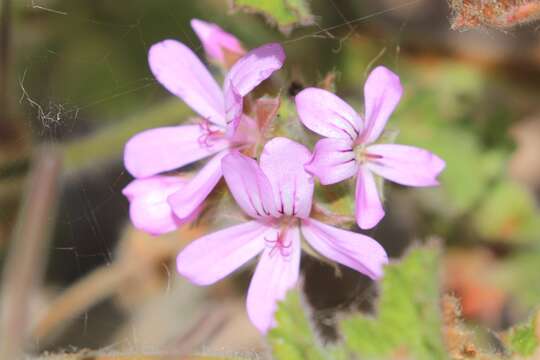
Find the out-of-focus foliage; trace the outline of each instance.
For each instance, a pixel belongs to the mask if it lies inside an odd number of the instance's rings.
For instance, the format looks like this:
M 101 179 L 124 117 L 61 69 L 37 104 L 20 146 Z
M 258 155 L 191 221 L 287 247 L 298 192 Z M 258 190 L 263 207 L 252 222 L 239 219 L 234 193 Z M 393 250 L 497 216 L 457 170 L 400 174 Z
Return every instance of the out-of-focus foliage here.
M 538 348 L 540 341 L 537 336 L 536 332 L 538 319 L 533 317 L 530 323 L 522 326 L 517 326 L 510 330 L 508 344 L 511 351 L 520 355 L 528 357 L 533 355 Z
M 477 210 L 474 216 L 476 229 L 481 236 L 502 241 L 529 242 L 537 240 L 540 233 L 540 218 L 537 207 L 531 194 L 521 186 L 511 181 L 502 181 L 495 186 L 489 193 L 485 200 Z
M 296 25 L 308 25 L 313 23 L 313 16 L 310 11 L 308 2 L 305 0 L 232 0 L 233 7 L 235 7 L 243 10 L 260 13 L 266 17 L 271 23 L 275 23 L 279 26 L 280 30 L 287 33 Z

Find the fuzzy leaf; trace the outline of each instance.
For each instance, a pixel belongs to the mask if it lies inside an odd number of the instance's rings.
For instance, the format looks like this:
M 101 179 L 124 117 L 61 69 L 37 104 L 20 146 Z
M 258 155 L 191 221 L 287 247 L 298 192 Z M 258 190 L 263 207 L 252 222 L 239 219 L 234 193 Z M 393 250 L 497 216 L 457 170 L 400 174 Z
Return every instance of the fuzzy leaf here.
M 313 23 L 313 16 L 310 11 L 308 4 L 305 0 L 234 0 L 232 3 L 234 8 L 238 8 L 250 12 L 255 12 L 263 14 L 269 22 L 277 24 L 279 28 L 282 32 L 287 33 L 295 26 L 300 25 L 309 25 Z
M 484 151 L 476 138 L 471 132 L 454 125 L 448 125 L 440 123 L 431 123 L 427 121 L 417 121 L 418 115 L 413 111 L 404 113 L 398 124 L 400 131 L 397 142 L 425 148 L 435 153 L 446 161 L 447 166 L 440 177 L 442 185 L 441 189 L 445 196 L 447 207 L 446 211 L 453 215 L 463 214 L 478 202 L 487 192 L 489 182 L 499 174 L 504 164 L 505 156 L 502 152 L 493 150 L 489 151 Z
M 485 198 L 479 209 L 475 212 L 474 219 L 474 224 L 479 234 L 485 237 L 500 240 L 516 242 L 529 240 L 533 241 L 537 239 L 537 235 L 540 231 L 540 215 L 532 195 L 524 188 L 518 184 L 508 181 L 501 181 Z
M 443 359 L 447 358 L 442 336 L 442 324 L 439 302 L 440 298 L 439 293 L 438 265 L 439 253 L 438 249 L 431 247 L 413 249 L 401 262 L 388 265 L 385 269 L 385 274 L 381 282 L 381 293 L 376 318 L 360 315 L 346 319 L 341 324 L 345 343 L 351 352 L 355 354 L 355 358 L 384 359 L 398 355 L 402 357 L 420 360 Z
M 536 335 L 536 319 L 533 317 L 532 321 L 526 325 L 517 326 L 511 329 L 509 335 L 508 342 L 508 346 L 510 350 L 520 355 L 525 356 L 530 356 L 534 354 L 539 345 L 539 340 Z
M 305 311 L 305 306 L 302 305 L 298 291 L 293 290 L 289 292 L 285 300 L 279 303 L 276 315 L 277 326 L 269 332 L 268 338 L 275 359 L 280 360 L 335 360 L 346 359 L 343 349 L 329 347 L 324 348 L 313 331 Z

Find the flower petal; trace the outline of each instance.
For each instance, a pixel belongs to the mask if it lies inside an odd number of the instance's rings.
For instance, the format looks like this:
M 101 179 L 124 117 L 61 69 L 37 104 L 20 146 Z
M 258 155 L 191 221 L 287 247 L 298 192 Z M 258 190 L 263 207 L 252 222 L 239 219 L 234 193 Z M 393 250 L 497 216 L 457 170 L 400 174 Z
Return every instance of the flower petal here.
M 277 302 L 284 299 L 288 290 L 294 287 L 298 279 L 300 262 L 301 249 L 298 226 L 289 229 L 285 235 L 284 243 L 287 244 L 280 252 L 278 248 L 267 247 L 262 254 L 250 284 L 247 297 L 247 307 L 248 315 L 253 324 L 264 334 L 275 325 L 274 314 L 277 307 Z
M 192 50 L 183 44 L 177 41 L 168 39 L 157 43 L 152 46 L 149 51 L 148 59 L 151 70 L 157 80 L 169 91 L 180 98 L 194 110 L 204 118 L 218 125 L 225 125 L 225 110 L 223 94 L 220 88 L 206 68 Z
M 127 170 L 135 177 L 139 178 L 151 176 L 166 171 L 173 170 L 216 153 L 228 147 L 230 143 L 225 139 L 211 140 L 205 143 L 200 141 L 206 136 L 204 130 L 199 125 L 184 125 L 186 126 L 165 127 L 152 129 L 141 132 L 132 137 L 125 145 L 124 154 L 124 163 Z
M 305 238 L 314 249 L 322 255 L 328 258 L 360 272 L 373 279 L 378 279 L 383 274 L 383 267 L 388 261 L 388 257 L 383 247 L 375 240 L 367 236 L 357 233 L 340 229 L 324 224 L 313 219 L 302 220 L 302 233 Z
M 225 277 L 254 257 L 265 248 L 265 237 L 272 235 L 271 233 L 277 231 L 256 221 L 252 221 L 246 223 L 227 228 L 202 237 L 192 242 L 180 252 L 177 258 L 177 269 L 179 273 L 197 285 L 209 285 Z
M 339 182 L 355 175 L 358 167 L 354 151 L 352 148 L 349 140 L 326 138 L 318 141 L 315 147 L 312 159 L 305 167 L 306 171 L 318 177 L 322 185 L 333 184 Z
M 134 226 L 139 229 L 154 235 L 162 234 L 173 231 L 183 224 L 173 213 L 167 201 L 168 196 L 180 190 L 187 182 L 185 179 L 174 176 L 156 176 L 143 179 L 135 179 L 121 191 L 128 199 L 130 203 L 130 217 Z
M 224 48 L 227 51 L 238 54 L 244 54 L 245 52 L 239 40 L 231 34 L 226 32 L 220 27 L 218 25 L 197 19 L 191 19 L 191 26 L 199 38 L 209 58 L 223 63 L 225 60 Z
M 305 171 L 304 166 L 311 158 L 311 152 L 304 146 L 286 138 L 279 137 L 273 139 L 266 144 L 260 157 L 260 167 L 269 179 L 274 195 L 274 202 L 278 211 L 282 214 L 291 215 L 303 218 L 309 215 L 311 208 L 314 185 L 313 177 Z
M 328 91 L 317 88 L 307 88 L 298 93 L 295 98 L 296 106 L 299 117 L 302 123 L 311 130 L 325 137 L 348 139 L 352 142 L 355 140 L 362 128 L 362 122 L 356 111 L 336 95 Z
M 285 59 L 285 54 L 281 45 L 276 43 L 270 43 L 252 50 L 236 62 L 227 75 L 224 82 L 225 109 L 227 109 L 227 123 L 229 128 L 228 133 L 232 134 L 236 128 L 240 119 L 238 109 L 241 108 L 241 98 L 245 96 L 264 80 L 271 76 L 271 74 L 282 67 Z
M 229 86 L 227 86 L 224 94 L 225 104 L 225 116 L 227 120 L 227 126 L 226 133 L 230 138 L 234 137 L 236 131 L 240 123 L 243 111 L 243 96 L 239 92 L 235 85 L 229 82 Z
M 246 214 L 254 218 L 265 217 L 273 215 L 274 217 L 278 215 L 276 211 L 270 183 L 266 176 L 262 171 L 256 161 L 238 152 L 234 152 L 226 156 L 222 161 L 222 169 L 225 179 L 232 194 L 236 201 Z
M 370 154 L 382 156 L 367 163 L 367 167 L 375 173 L 387 179 L 403 185 L 412 186 L 434 186 L 439 184 L 436 178 L 445 167 L 445 162 L 441 158 L 426 150 L 410 146 L 390 144 L 377 144 L 368 147 L 366 151 Z
M 380 65 L 371 72 L 364 86 L 365 110 L 365 129 L 362 138 L 364 143 L 371 143 L 378 139 L 383 131 L 387 121 L 399 102 L 403 91 L 399 77 L 388 69 Z
M 383 218 L 385 213 L 379 196 L 378 191 L 373 175 L 370 170 L 364 166 L 360 166 L 357 175 L 355 198 L 355 213 L 358 226 L 362 229 L 372 229 Z
M 223 151 L 212 158 L 190 181 L 183 189 L 169 196 L 168 201 L 176 215 L 181 219 L 188 217 L 191 213 L 201 205 L 219 181 L 222 175 L 221 162 L 222 158 L 229 153 L 227 151 Z

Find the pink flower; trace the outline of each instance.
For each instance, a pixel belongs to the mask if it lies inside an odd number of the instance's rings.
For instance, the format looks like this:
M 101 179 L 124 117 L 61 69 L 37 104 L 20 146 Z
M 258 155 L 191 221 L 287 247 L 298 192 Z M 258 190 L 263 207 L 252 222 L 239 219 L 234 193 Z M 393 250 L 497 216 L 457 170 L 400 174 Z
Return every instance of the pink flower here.
M 283 299 L 287 291 L 297 283 L 301 251 L 301 234 L 313 249 L 326 257 L 358 271 L 374 279 L 381 277 L 383 265 L 388 261 L 384 250 L 375 240 L 363 235 L 326 225 L 309 217 L 311 209 L 314 185 L 312 177 L 302 167 L 312 156 L 305 146 L 284 138 L 275 138 L 266 144 L 261 155 L 259 164 L 254 160 L 236 151 L 228 155 L 222 161 L 224 177 L 236 202 L 252 220 L 205 236 L 191 243 L 177 257 L 178 272 L 197 285 L 209 285 L 223 278 L 260 253 L 261 255 L 249 288 L 247 298 L 248 315 L 255 326 L 264 333 L 275 324 L 273 318 L 277 301 Z
M 243 56 L 246 52 L 237 38 L 231 34 L 226 32 L 220 27 L 218 25 L 197 19 L 193 19 L 191 22 L 191 26 L 199 38 L 208 57 L 211 60 L 225 65 L 229 57 L 235 58 Z
M 130 203 L 130 217 L 134 226 L 139 229 L 154 235 L 157 235 L 176 230 L 180 226 L 192 218 L 188 218 L 183 221 L 175 216 L 166 199 L 172 194 L 181 190 L 187 183 L 187 179 L 176 176 L 161 176 L 157 175 L 147 178 L 134 180 L 124 188 L 122 192 L 128 199 Z
M 356 175 L 356 220 L 361 229 L 373 228 L 385 214 L 379 196 L 373 173 L 399 184 L 418 187 L 439 185 L 436 178 L 445 166 L 445 162 L 435 155 L 425 150 L 410 146 L 391 144 L 374 144 L 380 137 L 388 119 L 397 105 L 402 94 L 402 89 L 398 76 L 383 67 L 377 67 L 371 72 L 364 87 L 365 107 L 364 122 L 357 112 L 337 96 L 327 91 L 316 88 L 305 89 L 296 96 L 296 106 L 300 119 L 305 126 L 326 138 L 316 144 L 312 160 L 306 166 L 306 170 L 319 178 L 324 185 L 337 183 Z
M 218 85 L 196 55 L 182 43 L 172 40 L 166 40 L 151 46 L 149 53 L 149 65 L 156 79 L 169 91 L 183 100 L 202 117 L 199 125 L 186 125 L 157 128 L 141 132 L 130 139 L 125 146 L 124 161 L 126 169 L 137 179 L 153 177 L 161 173 L 177 169 L 202 159 L 213 156 L 200 171 L 177 191 L 167 191 L 167 201 L 176 217 L 181 221 L 190 217 L 206 198 L 222 177 L 221 159 L 233 149 L 240 149 L 248 146 L 255 141 L 257 129 L 253 120 L 243 114 L 243 97 L 282 66 L 285 56 L 282 47 L 278 44 L 268 44 L 250 51 L 233 66 L 225 78 L 223 91 Z M 172 227 L 172 223 L 168 221 L 168 225 L 152 232 L 164 232 Z M 142 217 L 135 208 L 131 213 L 133 219 Z M 160 194 L 165 197 L 164 188 Z M 162 182 L 153 184 L 158 187 Z

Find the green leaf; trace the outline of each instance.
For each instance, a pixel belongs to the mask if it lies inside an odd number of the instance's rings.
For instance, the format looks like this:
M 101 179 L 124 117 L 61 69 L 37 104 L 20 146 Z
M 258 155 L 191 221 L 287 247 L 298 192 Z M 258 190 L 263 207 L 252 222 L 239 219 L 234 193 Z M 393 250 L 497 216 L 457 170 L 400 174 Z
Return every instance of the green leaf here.
M 300 25 L 309 25 L 313 23 L 313 16 L 310 11 L 308 4 L 305 0 L 234 0 L 232 3 L 234 8 L 238 8 L 250 12 L 255 12 L 263 14 L 271 23 L 277 24 L 279 28 L 282 32 L 287 33 L 295 26 Z
M 447 358 L 442 336 L 442 324 L 439 301 L 440 300 L 438 270 L 439 250 L 433 247 L 415 248 L 400 262 L 388 265 L 385 269 L 385 274 L 381 282 L 381 292 L 377 314 L 375 318 L 364 315 L 357 315 L 342 321 L 341 327 L 346 347 L 359 358 L 380 359 L 390 358 L 392 355 L 401 354 L 406 358 L 421 360 L 443 359 Z
M 446 167 L 440 177 L 441 185 L 439 192 L 443 194 L 446 205 L 444 209 L 453 216 L 461 215 L 473 207 L 486 193 L 489 189 L 489 183 L 501 173 L 505 163 L 506 153 L 497 149 L 488 151 L 482 147 L 477 138 L 469 131 L 454 124 L 449 124 L 430 118 L 429 114 L 436 112 L 434 103 L 425 102 L 430 95 L 426 94 L 421 105 L 409 102 L 400 114 L 395 124 L 400 130 L 397 143 L 421 147 L 433 152 L 446 161 Z M 420 122 L 418 118 L 426 118 Z M 418 97 L 423 97 L 423 93 Z
M 345 359 L 343 349 L 335 349 L 331 347 L 324 348 L 313 331 L 307 316 L 298 291 L 293 290 L 289 292 L 285 300 L 279 303 L 276 315 L 277 326 L 270 331 L 268 335 L 268 340 L 272 348 L 274 358 L 280 360 L 332 360 Z
M 533 196 L 522 186 L 516 183 L 509 181 L 501 181 L 488 195 L 474 215 L 474 224 L 479 234 L 484 237 L 499 240 L 516 242 L 535 241 L 540 230 L 540 216 Z
M 510 294 L 522 306 L 526 308 L 531 308 L 537 306 L 540 298 L 540 282 L 538 282 L 538 264 L 540 264 L 540 250 L 537 245 L 536 247 L 524 247 L 513 253 L 506 259 L 499 261 L 497 266 L 490 271 L 490 282 L 494 284 Z
M 535 333 L 536 329 L 536 321 L 534 316 L 530 323 L 526 325 L 517 326 L 511 329 L 509 333 L 508 344 L 509 349 L 515 353 L 524 356 L 530 356 L 534 354 L 539 345 L 539 339 L 537 338 Z

